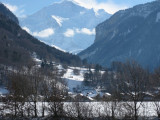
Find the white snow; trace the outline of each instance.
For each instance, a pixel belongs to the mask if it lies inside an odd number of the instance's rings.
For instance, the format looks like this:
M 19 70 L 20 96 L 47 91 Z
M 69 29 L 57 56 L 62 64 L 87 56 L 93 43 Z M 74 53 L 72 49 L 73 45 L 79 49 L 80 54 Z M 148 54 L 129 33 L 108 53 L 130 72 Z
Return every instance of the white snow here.
M 65 18 L 58 16 L 52 15 L 52 17 L 55 21 L 56 19 L 56 21 L 59 25 L 61 27 L 63 22 L 66 20 L 69 20 L 69 18 Z
M 36 37 L 41 40 L 45 42 L 46 44 L 51 45 L 53 44 L 69 52 L 81 49 L 85 49 L 90 46 L 94 42 L 95 36 L 95 26 L 107 19 L 110 15 L 105 12 L 106 11 L 99 12 L 99 16 L 98 17 L 94 14 L 92 9 L 88 9 L 81 7 L 80 6 L 80 5 L 73 2 L 71 5 L 67 0 L 63 0 L 63 2 L 58 2 L 58 4 L 54 2 L 52 5 L 45 7 L 45 9 L 41 9 L 41 10 L 25 18 L 20 20 L 20 25 L 27 31 L 31 33 L 37 32 Z M 54 30 L 54 34 L 53 34 L 48 37 L 38 37 L 41 35 L 37 33 L 43 32 L 43 30 L 47 28 L 51 28 L 51 26 Z M 79 29 L 80 34 L 76 32 L 76 29 Z M 70 9 L 73 7 L 75 9 Z
M 110 96 L 112 95 L 109 93 L 105 93 L 105 95 Z
M 66 72 L 62 78 L 64 78 L 66 81 L 69 89 L 69 93 L 70 92 L 74 93 L 75 91 L 73 90 L 75 90 L 80 93 L 87 97 L 91 100 L 91 98 L 97 96 L 97 94 L 100 94 L 102 96 L 105 94 L 99 91 L 101 90 L 90 87 L 88 87 L 83 85 L 84 77 L 84 73 L 86 73 L 88 71 L 87 68 L 73 67 L 69 67 Z M 73 71 L 75 69 L 79 70 L 79 75 L 75 75 Z M 94 69 L 91 69 L 92 72 L 94 72 Z M 101 71 L 102 75 L 104 72 L 105 71 Z
M 35 61 L 37 65 L 40 65 L 42 62 L 43 61 L 39 59 L 35 51 L 34 53 L 33 51 L 32 56 L 33 61 Z
M 63 69 L 62 65 L 59 64 L 57 67 L 60 71 L 61 70 Z
M 63 77 L 67 82 L 69 90 L 69 91 L 73 92 L 73 88 L 76 88 L 77 86 L 81 86 L 84 79 L 83 76 L 83 70 L 82 72 L 81 70 L 79 75 L 74 75 L 73 70 L 73 68 L 69 68 L 68 70 L 67 68 L 67 71 L 64 75 Z
M 53 45 L 51 46 L 63 52 L 67 52 L 66 51 L 55 45 Z
M 67 81 L 69 90 L 71 92 L 73 92 L 73 89 L 79 87 L 81 89 L 84 79 L 83 74 L 84 76 L 84 72 L 85 74 L 87 70 L 86 68 L 74 67 L 69 67 L 66 72 L 62 78 L 63 78 Z M 75 69 L 79 70 L 79 75 L 75 75 L 73 71 Z
M 80 75 L 74 75 L 73 70 L 74 69 L 68 69 L 66 73 L 63 77 L 65 78 L 69 78 L 71 80 L 79 81 L 83 81 L 84 80 L 83 75 L 83 71 L 80 71 Z
M 32 33 L 28 27 L 24 26 L 23 28 L 22 26 L 22 29 L 31 34 Z
M 33 58 L 35 62 L 40 63 L 38 62 L 43 62 L 41 60 L 37 58 Z

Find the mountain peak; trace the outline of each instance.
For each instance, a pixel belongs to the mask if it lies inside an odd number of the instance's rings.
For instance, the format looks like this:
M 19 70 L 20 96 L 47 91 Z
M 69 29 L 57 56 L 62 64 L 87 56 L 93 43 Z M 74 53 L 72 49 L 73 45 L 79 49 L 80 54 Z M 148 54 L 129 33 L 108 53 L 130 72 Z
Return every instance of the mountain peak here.
M 58 4 L 71 5 L 80 5 L 78 3 L 72 0 L 61 0 L 63 1 L 52 3 L 54 4 Z
M 76 2 L 72 0 L 63 0 L 62 3 L 69 3 L 76 4 Z
M 34 34 L 36 30 L 39 33 L 49 28 L 53 28 L 55 33 L 51 35 L 53 36 L 43 38 L 36 36 L 42 40 L 46 43 L 50 45 L 55 45 L 67 51 L 78 51 L 86 48 L 92 44 L 94 40 L 95 36 L 94 37 L 95 34 L 94 29 L 96 25 L 107 19 L 109 15 L 107 13 L 102 15 L 101 14 L 97 17 L 93 9 L 88 9 L 81 6 L 76 3 L 72 0 L 63 0 L 65 1 L 58 2 L 44 8 L 33 14 L 34 15 L 29 16 L 24 19 L 22 19 L 21 23 L 22 27 L 26 27 L 31 30 Z

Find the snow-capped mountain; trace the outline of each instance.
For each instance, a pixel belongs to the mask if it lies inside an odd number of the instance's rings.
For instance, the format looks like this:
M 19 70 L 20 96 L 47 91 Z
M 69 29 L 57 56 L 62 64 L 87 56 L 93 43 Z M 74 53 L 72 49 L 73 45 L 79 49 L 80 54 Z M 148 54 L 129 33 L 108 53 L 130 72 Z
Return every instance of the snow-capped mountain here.
M 82 7 L 76 3 L 71 1 L 64 0 L 64 1 L 58 3 L 54 3 L 51 5 L 40 10 L 32 15 L 29 16 L 20 20 L 20 25 L 27 31 L 33 35 L 46 43 L 50 45 L 54 45 L 60 48 L 70 52 L 75 52 L 80 51 L 86 48 L 91 45 L 94 41 L 95 37 L 95 29 L 96 25 L 100 23 L 110 17 L 110 14 L 106 13 L 104 10 L 100 10 L 95 12 L 93 9 L 87 9 L 83 7 Z
M 124 10 L 122 10 L 114 14 L 111 18 L 100 24 L 96 27 L 96 38 L 94 44 L 79 54 L 83 60 L 85 57 L 89 61 L 93 63 L 98 63 L 102 65 L 109 66 L 110 66 L 113 61 L 121 61 L 123 62 L 127 60 L 134 60 L 136 61 L 144 67 L 152 69 L 152 70 L 160 65 L 160 33 L 159 35 L 160 27 L 160 1 L 158 0 L 153 2 L 145 4 L 138 5 L 132 8 Z

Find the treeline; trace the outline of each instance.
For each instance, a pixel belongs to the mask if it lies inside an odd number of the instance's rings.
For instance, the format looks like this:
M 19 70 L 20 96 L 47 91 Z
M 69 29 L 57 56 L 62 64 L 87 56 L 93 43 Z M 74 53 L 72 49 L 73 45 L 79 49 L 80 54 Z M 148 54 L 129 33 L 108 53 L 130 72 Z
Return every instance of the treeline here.
M 43 117 L 45 116 L 46 108 L 50 116 L 59 117 L 63 112 L 63 103 L 67 98 L 68 95 L 67 86 L 64 80 L 61 79 L 61 77 L 64 73 L 64 71 L 59 71 L 55 67 L 54 71 L 48 70 L 50 69 L 36 68 L 37 67 L 30 69 L 25 68 L 19 69 L 15 69 L 7 70 L 9 69 L 1 66 L 1 84 L 5 85 L 9 91 L 9 94 L 0 97 L 1 102 L 0 107 L 0 111 L 1 117 L 5 119 L 7 117 L 11 118 L 28 117 L 37 117 L 41 114 L 42 118 Z M 40 114 L 38 110 L 38 109 L 42 109 Z M 41 107 L 42 108 L 39 108 L 39 103 Z M 46 105 L 47 102 L 47 107 Z
M 143 69 L 140 65 L 133 61 L 130 61 L 125 63 L 114 63 L 112 66 L 113 71 L 107 71 L 109 70 L 102 71 L 102 68 L 98 65 L 95 66 L 96 69 L 89 68 L 85 75 L 84 85 L 89 86 L 95 86 L 93 87 L 101 86 L 101 88 L 105 88 L 107 92 L 108 92 L 112 95 L 99 100 L 99 105 L 93 107 L 92 105 L 95 103 L 79 102 L 79 99 L 74 99 L 68 94 L 68 90 L 67 85 L 61 77 L 65 73 L 65 69 L 60 71 L 56 68 L 50 69 L 47 67 L 43 67 L 37 68 L 37 67 L 17 69 L 18 68 L 6 68 L 3 66 L 1 66 L 1 79 L 0 83 L 6 86 L 10 93 L 5 96 L 1 96 L 1 105 L 0 109 L 1 117 L 17 118 L 48 117 L 45 119 L 51 119 L 55 118 L 60 119 L 92 119 L 96 117 L 99 119 L 132 119 L 137 120 L 142 117 L 147 119 L 147 116 L 140 116 L 141 112 L 146 110 L 144 103 L 148 101 L 152 101 L 152 107 L 153 105 L 158 116 L 160 113 L 160 102 L 156 102 L 160 100 L 159 93 L 160 67 L 153 72 Z M 75 75 L 80 73 L 76 70 L 74 70 Z
M 88 70 L 84 75 L 84 85 L 89 86 L 94 86 L 96 90 L 97 87 L 110 93 L 112 97 L 105 98 L 101 98 L 105 101 L 115 101 L 118 103 L 121 101 L 125 102 L 125 108 L 131 112 L 127 115 L 127 119 L 131 119 L 138 120 L 139 113 L 140 107 L 144 101 L 152 101 L 156 107 L 157 112 L 160 116 L 159 102 L 156 102 L 160 100 L 160 89 L 159 91 L 160 83 L 159 85 L 160 79 L 160 67 L 154 70 L 154 72 L 150 72 L 150 71 L 145 69 L 140 65 L 134 61 L 128 61 L 124 63 L 118 62 L 113 62 L 112 67 L 111 66 L 112 71 L 105 70 L 105 72 L 98 69 L 92 70 L 89 67 Z M 103 74 L 101 73 L 104 72 Z

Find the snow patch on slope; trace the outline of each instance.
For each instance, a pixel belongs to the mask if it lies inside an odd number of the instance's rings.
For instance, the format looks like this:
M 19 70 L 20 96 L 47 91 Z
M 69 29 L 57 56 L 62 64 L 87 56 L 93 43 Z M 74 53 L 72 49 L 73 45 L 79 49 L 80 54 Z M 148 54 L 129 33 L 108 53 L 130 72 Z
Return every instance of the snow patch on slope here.
M 61 27 L 63 22 L 66 20 L 69 20 L 69 18 L 63 18 L 59 16 L 52 15 L 52 17 L 55 21 L 56 19 L 56 21 L 59 25 Z
M 51 46 L 63 52 L 67 52 L 66 51 L 58 47 L 58 46 L 53 45 Z
M 31 34 L 31 32 L 29 28 L 25 26 L 23 27 L 22 28 L 22 29 Z
M 63 77 L 67 82 L 69 89 L 69 91 L 73 92 L 73 89 L 77 87 L 78 85 L 80 87 L 82 84 L 84 80 L 83 74 L 85 73 L 87 69 L 86 68 L 82 68 L 76 67 L 77 68 L 73 67 L 69 67 L 67 70 L 67 71 L 64 75 Z M 74 69 L 78 69 L 80 72 L 80 74 L 79 75 L 75 75 L 73 71 Z
M 84 80 L 83 73 L 84 75 L 84 71 L 80 70 L 81 69 L 79 68 L 77 69 L 81 71 L 80 72 L 80 74 L 78 75 L 74 75 L 73 70 L 75 68 L 69 68 L 66 73 L 66 75 L 65 73 L 63 77 L 66 78 L 68 78 L 72 80 L 79 81 L 83 81 Z

